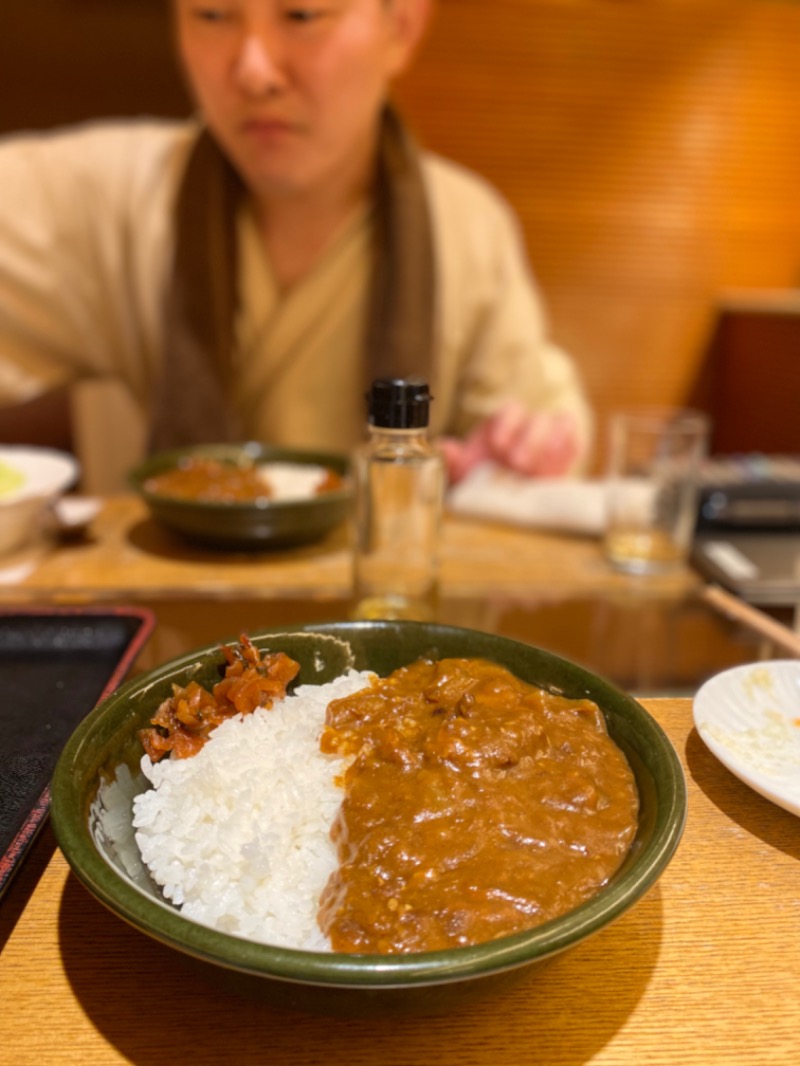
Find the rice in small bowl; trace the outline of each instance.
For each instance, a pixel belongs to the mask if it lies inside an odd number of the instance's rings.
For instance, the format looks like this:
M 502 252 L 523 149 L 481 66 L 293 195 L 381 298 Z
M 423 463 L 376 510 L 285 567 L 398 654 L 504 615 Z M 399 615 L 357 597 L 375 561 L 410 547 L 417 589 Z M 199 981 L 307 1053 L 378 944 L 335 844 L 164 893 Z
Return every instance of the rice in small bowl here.
M 253 633 L 253 643 L 264 649 L 284 651 L 300 664 L 299 685 L 361 684 L 347 673 L 364 669 L 382 676 L 423 656 L 486 658 L 509 668 L 520 679 L 573 698 L 593 699 L 601 707 L 611 737 L 626 756 L 635 776 L 640 802 L 638 829 L 630 852 L 606 885 L 589 900 L 563 916 L 523 932 L 462 948 L 399 955 L 351 954 L 322 950 L 308 915 L 298 917 L 309 937 L 306 948 L 269 944 L 200 922 L 177 909 L 184 904 L 190 885 L 177 887 L 184 903 L 169 902 L 143 861 L 134 830 L 134 804 L 140 808 L 136 820 L 148 822 L 139 797 L 151 787 L 141 771 L 142 747 L 139 732 L 172 689 L 193 679 L 209 684 L 219 677 L 219 645 L 187 655 L 128 683 L 89 716 L 63 750 L 53 781 L 51 814 L 58 841 L 75 873 L 97 898 L 143 932 L 196 958 L 257 981 L 257 987 L 275 1003 L 341 1013 L 386 1010 L 446 1010 L 487 992 L 528 968 L 594 934 L 633 904 L 657 880 L 678 845 L 686 813 L 686 792 L 680 763 L 669 741 L 642 706 L 600 678 L 544 651 L 497 636 L 446 626 L 408 622 L 346 622 Z M 315 856 L 302 866 L 318 864 L 315 876 L 323 881 L 332 856 Z M 276 941 L 287 933 L 288 919 L 276 914 Z M 258 780 L 258 770 L 241 766 L 245 790 L 248 773 Z M 279 827 L 265 818 L 265 836 Z

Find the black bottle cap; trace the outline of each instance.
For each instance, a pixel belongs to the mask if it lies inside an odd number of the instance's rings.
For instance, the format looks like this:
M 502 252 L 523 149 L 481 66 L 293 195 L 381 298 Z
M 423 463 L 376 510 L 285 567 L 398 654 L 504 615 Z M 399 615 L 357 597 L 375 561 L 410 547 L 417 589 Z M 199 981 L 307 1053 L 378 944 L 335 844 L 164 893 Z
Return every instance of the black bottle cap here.
M 427 427 L 429 420 L 429 406 L 432 399 L 427 382 L 419 378 L 406 379 L 381 379 L 374 381 L 370 391 L 367 395 L 368 407 L 368 420 L 371 425 L 388 428 L 407 429 Z

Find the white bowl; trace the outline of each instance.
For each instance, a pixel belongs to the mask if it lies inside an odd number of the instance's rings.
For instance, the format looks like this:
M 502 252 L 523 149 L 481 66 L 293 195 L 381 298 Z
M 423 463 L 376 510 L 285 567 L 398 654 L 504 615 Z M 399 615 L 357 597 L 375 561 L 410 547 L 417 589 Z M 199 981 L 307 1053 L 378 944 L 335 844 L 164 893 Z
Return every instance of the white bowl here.
M 80 470 L 78 460 L 68 453 L 48 448 L 23 445 L 0 445 L 0 465 L 19 473 L 23 477 L 19 486 L 0 494 L 0 553 L 12 552 L 37 535 L 47 510 L 57 498 L 77 480 Z
M 800 816 L 800 660 L 772 660 L 734 667 L 714 676 L 700 688 L 694 700 L 694 721 L 700 737 L 716 757 L 736 776 L 756 792 L 794 814 Z

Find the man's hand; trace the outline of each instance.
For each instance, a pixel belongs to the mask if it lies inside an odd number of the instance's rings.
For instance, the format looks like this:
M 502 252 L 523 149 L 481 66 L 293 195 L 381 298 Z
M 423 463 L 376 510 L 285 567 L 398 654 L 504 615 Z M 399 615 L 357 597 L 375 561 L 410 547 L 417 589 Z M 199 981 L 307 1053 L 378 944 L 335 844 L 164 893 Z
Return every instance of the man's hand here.
M 574 418 L 567 412 L 530 412 L 514 401 L 505 405 L 480 425 L 465 439 L 443 438 L 440 443 L 451 483 L 457 483 L 472 469 L 482 462 L 491 461 L 526 476 L 535 477 L 561 476 L 569 472 L 579 455 L 580 443 Z

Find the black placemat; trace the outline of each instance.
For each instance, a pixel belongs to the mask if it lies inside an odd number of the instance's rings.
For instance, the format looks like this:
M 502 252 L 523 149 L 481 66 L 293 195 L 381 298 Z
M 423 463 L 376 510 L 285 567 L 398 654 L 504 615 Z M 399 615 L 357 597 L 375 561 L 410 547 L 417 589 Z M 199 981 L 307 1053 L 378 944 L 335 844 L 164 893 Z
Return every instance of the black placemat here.
M 84 716 L 121 682 L 152 630 L 155 619 L 149 610 L 134 608 L 49 608 L 41 610 L 0 610 L 0 896 L 48 813 L 50 778 L 64 744 Z

